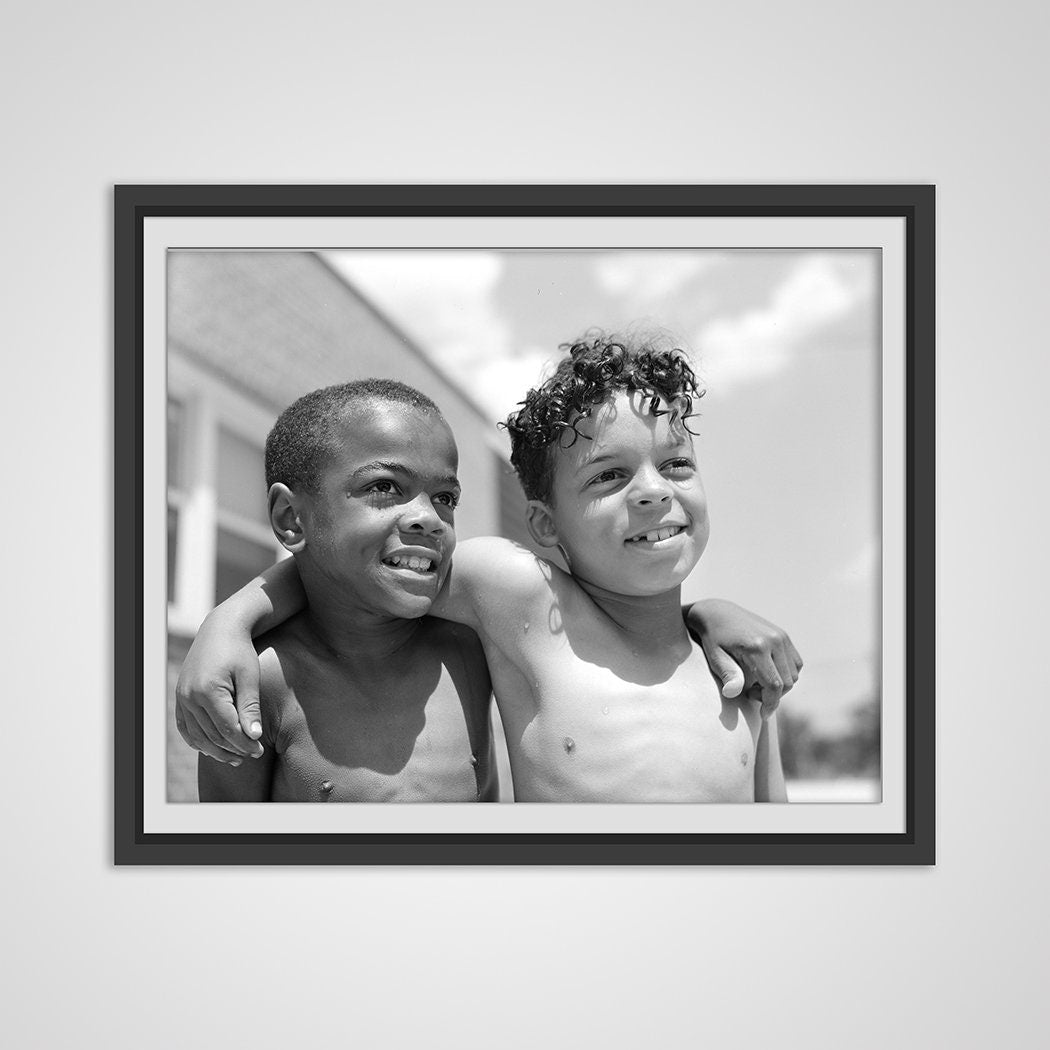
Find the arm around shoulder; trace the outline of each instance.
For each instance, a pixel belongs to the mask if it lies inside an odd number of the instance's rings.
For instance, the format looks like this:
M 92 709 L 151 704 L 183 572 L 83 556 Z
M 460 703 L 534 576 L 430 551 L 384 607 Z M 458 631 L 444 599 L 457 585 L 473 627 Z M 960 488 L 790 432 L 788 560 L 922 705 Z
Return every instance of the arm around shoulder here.
M 745 695 L 752 699 L 761 699 L 765 718 L 775 711 L 781 699 L 797 682 L 803 661 L 787 633 L 772 623 L 731 602 L 718 599 L 707 599 L 683 608 L 687 626 L 699 638 L 712 669 L 723 682 L 723 695 L 729 698 L 737 697 L 746 689 Z
M 306 596 L 293 558 L 287 558 L 273 565 L 234 594 L 209 615 L 209 619 L 218 616 L 233 629 L 240 627 L 256 638 L 287 620 L 306 606 Z
M 506 614 L 508 610 L 526 611 L 539 599 L 549 594 L 552 575 L 562 571 L 518 544 L 500 537 L 485 537 L 465 541 L 457 546 L 448 578 L 431 611 L 433 615 L 470 626 L 477 630 L 483 629 L 492 617 Z
M 273 566 L 225 601 L 205 619 L 185 659 L 176 688 L 176 724 L 185 742 L 213 758 L 229 763 L 259 753 L 258 665 L 251 639 L 288 619 L 305 606 L 305 594 L 294 562 L 290 559 Z
M 276 741 L 280 731 L 281 713 L 280 699 L 284 693 L 284 681 L 280 662 L 273 648 L 262 645 L 258 657 L 259 672 L 258 708 L 262 741 L 265 747 L 260 757 L 234 764 L 215 760 L 202 753 L 198 758 L 198 797 L 201 802 L 271 802 L 273 776 L 277 760 Z

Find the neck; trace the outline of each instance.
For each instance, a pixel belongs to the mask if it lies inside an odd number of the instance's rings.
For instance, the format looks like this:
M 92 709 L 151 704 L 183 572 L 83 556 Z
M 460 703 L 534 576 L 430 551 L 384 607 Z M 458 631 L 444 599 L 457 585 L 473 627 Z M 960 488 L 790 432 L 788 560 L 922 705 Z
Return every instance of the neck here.
M 680 586 L 656 595 L 632 596 L 611 592 L 577 577 L 577 582 L 599 608 L 625 632 L 640 638 L 665 640 L 687 635 L 682 615 Z
M 356 622 L 348 619 L 342 620 L 319 612 L 309 605 L 305 612 L 306 622 L 310 631 L 321 645 L 333 655 L 343 660 L 364 660 L 389 657 L 404 647 L 414 636 L 420 627 L 421 619 L 412 620 L 392 618 L 383 620 L 377 618 L 369 623 Z
M 334 593 L 323 587 L 311 587 L 304 578 L 307 600 L 304 618 L 309 631 L 325 649 L 341 659 L 362 659 L 388 657 L 403 647 L 416 633 L 422 622 L 421 618 L 409 619 L 378 613 L 355 606 L 339 593 Z

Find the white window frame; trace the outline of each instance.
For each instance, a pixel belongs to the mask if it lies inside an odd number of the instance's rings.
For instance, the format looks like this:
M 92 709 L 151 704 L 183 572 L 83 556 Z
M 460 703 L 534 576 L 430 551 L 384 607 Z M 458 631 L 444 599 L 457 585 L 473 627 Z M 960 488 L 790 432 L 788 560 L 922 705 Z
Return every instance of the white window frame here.
M 174 353 L 168 353 L 168 396 L 183 405 L 179 458 L 184 488 L 176 490 L 168 480 L 167 505 L 178 509 L 174 594 L 168 596 L 168 630 L 191 636 L 214 606 L 218 531 L 220 527 L 273 550 L 275 562 L 285 553 L 267 526 L 219 507 L 217 480 L 219 428 L 225 428 L 262 449 L 276 413 L 230 387 L 219 378 Z

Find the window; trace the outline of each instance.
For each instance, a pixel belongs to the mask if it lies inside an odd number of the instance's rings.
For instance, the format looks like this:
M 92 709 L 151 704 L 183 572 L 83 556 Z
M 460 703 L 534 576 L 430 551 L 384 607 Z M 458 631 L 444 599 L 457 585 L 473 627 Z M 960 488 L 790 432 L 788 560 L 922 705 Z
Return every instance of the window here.
M 193 633 L 210 610 L 275 561 L 282 552 L 268 524 L 264 470 L 264 440 L 275 414 L 249 401 L 221 379 L 197 371 L 190 363 L 169 361 L 169 397 L 167 411 L 167 466 L 168 538 L 167 565 L 169 629 L 185 636 Z
M 218 432 L 217 478 L 218 520 L 216 555 L 215 600 L 218 604 L 275 561 L 276 547 L 267 516 L 263 448 L 221 425 Z
M 266 509 L 266 495 L 263 448 L 225 427 L 220 425 L 218 436 L 218 504 L 220 509 L 241 520 L 263 526 L 268 537 L 270 533 Z

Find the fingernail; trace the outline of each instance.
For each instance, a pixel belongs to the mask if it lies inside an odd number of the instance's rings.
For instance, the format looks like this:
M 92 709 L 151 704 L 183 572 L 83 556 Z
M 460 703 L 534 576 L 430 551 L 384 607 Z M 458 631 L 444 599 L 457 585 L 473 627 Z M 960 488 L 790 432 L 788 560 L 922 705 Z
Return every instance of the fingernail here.
M 236 760 L 229 763 L 234 767 L 238 767 L 242 764 L 240 760 Z
M 261 734 L 262 730 L 261 723 L 257 721 L 251 723 L 250 732 L 254 734 L 257 733 Z

